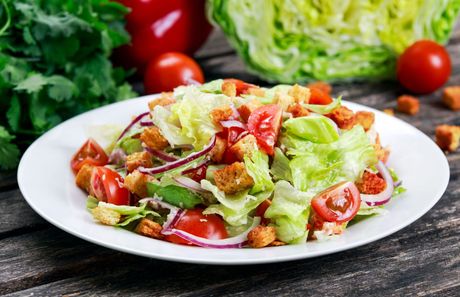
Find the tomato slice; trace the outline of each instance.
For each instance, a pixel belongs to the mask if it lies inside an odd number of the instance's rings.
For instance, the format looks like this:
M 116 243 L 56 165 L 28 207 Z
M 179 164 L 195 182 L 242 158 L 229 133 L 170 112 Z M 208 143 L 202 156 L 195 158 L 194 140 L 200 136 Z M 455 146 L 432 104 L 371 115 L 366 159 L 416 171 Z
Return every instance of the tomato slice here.
M 268 105 L 262 106 L 252 112 L 248 119 L 248 128 L 249 132 L 255 136 L 257 140 L 259 147 L 267 153 L 267 154 L 272 155 L 274 154 L 274 147 L 276 143 L 281 126 L 281 122 L 282 110 L 279 105 L 275 104 Z
M 354 218 L 359 209 L 361 201 L 359 190 L 353 182 L 342 182 L 323 191 L 312 199 L 311 205 L 317 215 L 326 221 L 331 222 L 343 223 L 349 221 Z
M 320 89 L 319 88 L 311 87 L 310 90 L 310 95 L 309 104 L 327 105 L 333 102 L 333 99 L 326 93 Z
M 247 133 L 247 130 L 244 129 L 240 127 L 234 126 L 228 128 L 224 128 L 222 132 L 219 132 L 217 135 L 222 138 L 227 139 L 227 148 L 224 154 L 222 162 L 226 164 L 231 164 L 237 161 L 238 161 L 238 159 L 234 154 L 230 152 L 229 148 L 237 142 L 241 137 L 243 133 Z
M 93 195 L 95 195 L 98 200 L 118 205 L 130 205 L 130 193 L 123 185 L 123 178 L 116 172 L 108 168 L 102 166 L 94 168 L 91 178 L 91 191 Z
M 203 166 L 193 170 L 189 173 L 188 172 L 188 176 L 192 179 L 197 182 L 200 182 L 201 180 L 206 178 L 207 166 L 208 165 L 205 165 Z
M 223 220 L 218 216 L 213 214 L 207 215 L 202 214 L 202 209 L 194 209 L 192 210 L 187 210 L 177 223 L 173 227 L 173 228 L 184 231 L 199 237 L 210 239 L 224 239 L 228 237 Z M 186 240 L 176 235 L 168 235 L 164 237 L 167 241 L 179 244 L 190 245 L 194 245 Z
M 71 161 L 71 168 L 76 175 L 83 165 L 87 164 L 95 166 L 102 166 L 107 164 L 109 159 L 106 153 L 96 141 L 91 138 L 87 140 L 73 157 Z
M 229 79 L 224 79 L 225 82 L 230 82 L 235 84 L 236 88 L 236 95 L 239 96 L 239 95 L 247 93 L 248 89 L 250 88 L 257 87 L 256 85 L 250 84 L 238 79 L 228 78 Z
M 260 217 L 262 218 L 261 222 L 262 224 L 266 224 L 269 223 L 270 220 L 265 218 L 264 216 L 266 211 L 271 204 L 271 201 L 267 199 L 266 199 L 256 208 L 255 215 Z

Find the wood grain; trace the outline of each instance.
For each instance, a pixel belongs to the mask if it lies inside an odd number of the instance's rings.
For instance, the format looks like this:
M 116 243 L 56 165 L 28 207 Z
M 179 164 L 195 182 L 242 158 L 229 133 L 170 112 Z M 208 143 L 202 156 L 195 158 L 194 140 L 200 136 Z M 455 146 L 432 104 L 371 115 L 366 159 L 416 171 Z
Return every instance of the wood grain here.
M 235 266 L 231 267 L 181 264 L 143 258 L 117 252 L 85 242 L 50 225 L 33 212 L 23 199 L 17 188 L 15 171 L 0 173 L 0 282 L 0 293 L 9 296 L 185 296 L 258 296 L 262 295 L 299 296 L 311 295 L 328 296 L 457 296 L 460 289 L 460 195 L 460 152 L 448 155 L 451 172 L 451 179 L 446 193 L 430 212 L 408 227 L 386 238 L 368 245 L 336 254 L 293 262 L 252 266 Z M 203 67 L 207 79 L 226 77 L 235 77 L 263 85 L 268 84 L 246 71 L 243 64 L 220 33 L 216 31 L 202 50 L 196 56 Z M 345 99 L 380 109 L 395 108 L 395 98 L 404 92 L 395 82 L 386 82 L 342 84 L 334 86 L 334 95 L 343 95 Z M 421 97 L 421 113 L 412 117 L 397 113 L 396 116 L 414 125 L 432 138 L 435 126 L 441 123 L 460 124 L 460 114 L 447 110 L 440 102 L 440 91 L 431 95 Z M 454 72 L 448 84 L 460 84 L 460 30 L 456 29 L 448 49 L 453 57 Z

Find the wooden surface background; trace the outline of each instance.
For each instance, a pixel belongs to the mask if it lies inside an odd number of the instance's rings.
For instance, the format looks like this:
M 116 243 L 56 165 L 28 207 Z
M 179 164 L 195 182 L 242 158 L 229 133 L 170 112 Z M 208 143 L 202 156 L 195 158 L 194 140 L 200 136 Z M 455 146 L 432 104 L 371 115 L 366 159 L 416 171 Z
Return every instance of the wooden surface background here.
M 238 295 L 251 296 L 270 295 L 304 296 L 308 295 L 323 296 L 424 296 L 429 295 L 460 296 L 460 152 L 448 155 L 451 171 L 451 178 L 447 191 L 431 211 L 410 226 L 388 237 L 368 245 L 336 254 L 305 260 L 275 264 L 229 267 L 182 264 L 143 258 L 110 250 L 84 241 L 66 233 L 44 221 L 24 201 L 18 188 L 14 171 L 0 173 L 0 293 L 9 296 L 129 296 L 223 296 Z M 197 59 L 202 66 L 208 80 L 224 77 L 234 77 L 265 85 L 246 71 L 243 64 L 219 32 L 214 32 L 204 48 L 197 55 Z M 334 85 L 334 95 L 342 94 L 345 99 L 380 109 L 395 107 L 395 97 L 403 92 L 396 83 L 386 83 Z M 432 137 L 436 125 L 443 123 L 460 125 L 460 114 L 448 110 L 440 104 L 440 91 L 428 96 L 422 97 L 421 112 L 413 117 L 395 114 Z M 448 46 L 453 62 L 453 74 L 448 84 L 460 84 L 460 30 L 456 30 Z

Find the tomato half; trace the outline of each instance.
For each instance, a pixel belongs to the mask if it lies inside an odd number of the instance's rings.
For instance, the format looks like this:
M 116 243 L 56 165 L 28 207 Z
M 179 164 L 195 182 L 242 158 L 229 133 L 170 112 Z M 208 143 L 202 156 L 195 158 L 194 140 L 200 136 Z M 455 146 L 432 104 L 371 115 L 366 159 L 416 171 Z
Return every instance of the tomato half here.
M 102 166 L 108 164 L 108 156 L 102 148 L 97 142 L 90 138 L 86 141 L 73 157 L 71 161 L 71 168 L 76 175 L 80 169 L 83 165 L 87 164 L 95 166 Z
M 272 203 L 271 200 L 266 199 L 257 207 L 255 212 L 255 216 L 258 216 L 262 218 L 261 220 L 261 224 L 265 224 L 269 223 L 270 219 L 266 219 L 265 217 L 265 213 L 268 208 L 271 204 Z
M 228 78 L 229 79 L 224 79 L 225 82 L 230 82 L 235 84 L 236 90 L 236 95 L 238 96 L 242 94 L 245 94 L 249 88 L 256 87 L 255 85 L 247 83 L 243 81 L 238 79 Z
M 397 78 L 402 85 L 409 90 L 415 93 L 422 94 L 431 93 L 443 85 L 448 79 L 451 73 L 451 61 L 448 53 L 443 46 L 429 40 L 422 40 L 416 42 L 405 50 L 403 54 L 399 57 L 397 65 Z
M 173 227 L 173 228 L 184 231 L 199 237 L 210 239 L 224 239 L 228 237 L 223 220 L 218 216 L 213 214 L 207 215 L 202 214 L 202 209 L 194 209 L 192 210 L 187 210 L 177 223 Z M 185 240 L 178 236 L 174 235 L 165 235 L 165 240 L 175 243 L 179 244 L 190 245 L 194 245 L 186 240 Z
M 175 52 L 171 52 L 169 53 L 163 54 L 154 59 L 148 64 L 144 77 L 144 81 L 145 93 L 150 94 L 166 91 L 171 91 L 178 86 L 199 83 L 204 83 L 204 75 L 199 65 L 191 58 L 181 53 Z
M 359 190 L 353 182 L 342 182 L 323 191 L 312 199 L 311 205 L 314 210 L 324 221 L 342 223 L 349 221 L 354 218 L 359 209 L 361 201 Z
M 320 89 L 319 88 L 311 87 L 310 90 L 310 95 L 309 104 L 327 105 L 333 102 L 333 99 L 326 93 Z
M 96 196 L 98 200 L 118 205 L 130 205 L 130 193 L 127 189 L 123 187 L 123 178 L 116 172 L 108 168 L 102 166 L 94 168 L 91 178 L 91 193 Z
M 248 119 L 248 124 L 247 124 L 249 132 L 255 136 L 257 140 L 259 147 L 267 153 L 267 154 L 272 155 L 274 154 L 274 147 L 276 143 L 281 126 L 281 122 L 282 110 L 279 105 L 275 104 L 270 104 L 258 108 L 251 113 Z

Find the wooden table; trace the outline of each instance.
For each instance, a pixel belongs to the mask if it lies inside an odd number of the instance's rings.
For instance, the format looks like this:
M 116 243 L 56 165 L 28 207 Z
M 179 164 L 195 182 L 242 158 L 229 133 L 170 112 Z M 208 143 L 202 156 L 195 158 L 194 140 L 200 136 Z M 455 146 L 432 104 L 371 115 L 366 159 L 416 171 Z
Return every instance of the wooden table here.
M 125 296 L 129 295 L 150 296 L 168 295 L 173 296 L 243 295 L 248 296 L 271 295 L 302 296 L 306 295 L 329 296 L 363 296 L 378 295 L 411 296 L 420 295 L 459 296 L 460 284 L 460 152 L 448 155 L 451 171 L 451 179 L 446 193 L 430 212 L 408 227 L 386 238 L 359 248 L 339 253 L 316 258 L 284 263 L 252 266 L 234 266 L 230 267 L 182 264 L 143 258 L 118 252 L 89 243 L 66 233 L 43 220 L 27 205 L 17 187 L 16 172 L 0 172 L 0 294 L 11 296 L 100 296 Z M 223 77 L 234 77 L 257 83 L 264 84 L 246 71 L 242 63 L 219 32 L 215 32 L 207 44 L 197 55 L 208 80 Z M 396 83 L 386 83 L 334 85 L 334 95 L 342 94 L 345 99 L 364 104 L 380 109 L 395 107 L 395 97 L 402 92 Z M 411 117 L 396 113 L 396 116 L 412 124 L 432 137 L 436 125 L 443 123 L 460 125 L 460 114 L 445 109 L 440 102 L 440 91 L 423 97 L 420 115 Z M 454 63 L 454 71 L 449 84 L 460 84 L 460 30 L 456 30 L 448 48 Z

